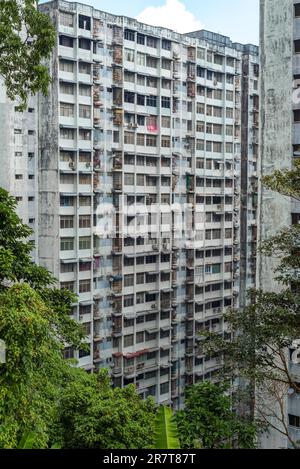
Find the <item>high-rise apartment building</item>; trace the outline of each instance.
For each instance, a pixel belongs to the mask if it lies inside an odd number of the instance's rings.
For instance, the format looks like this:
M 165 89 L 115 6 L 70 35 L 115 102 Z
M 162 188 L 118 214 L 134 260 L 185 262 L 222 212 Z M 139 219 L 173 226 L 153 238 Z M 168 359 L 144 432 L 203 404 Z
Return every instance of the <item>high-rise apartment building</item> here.
M 80 366 L 90 370 L 105 367 L 109 369 L 115 387 L 135 383 L 142 396 L 152 395 L 159 403 L 171 403 L 176 409 L 182 405 L 185 386 L 206 379 L 213 379 L 220 365 L 220 357 L 205 357 L 200 353 L 198 333 L 204 330 L 225 332 L 222 316 L 226 308 L 246 304 L 245 291 L 255 282 L 254 249 L 256 237 L 258 129 L 258 50 L 256 46 L 234 43 L 227 37 L 205 31 L 181 35 L 166 29 L 149 26 L 129 18 L 108 14 L 78 3 L 52 1 L 39 7 L 51 17 L 57 31 L 57 44 L 49 64 L 52 83 L 48 97 L 39 97 L 38 180 L 39 208 L 38 261 L 54 273 L 62 287 L 78 293 L 78 301 L 73 310 L 74 318 L 84 325 L 90 352 L 65 350 L 66 357 L 77 357 Z
M 274 170 L 292 168 L 294 160 L 299 158 L 300 142 L 300 108 L 299 95 L 300 61 L 300 2 L 292 0 L 261 0 L 261 87 L 260 91 L 261 107 L 261 159 L 259 167 L 259 176 L 270 175 Z M 265 239 L 275 234 L 282 228 L 300 222 L 300 205 L 290 199 L 268 191 L 262 187 L 260 191 L 259 210 L 259 239 Z M 284 404 L 285 419 L 291 438 L 295 441 L 300 441 L 300 409 L 299 400 L 297 394 L 292 394 L 286 397 Z M 257 286 L 268 291 L 277 291 L 280 287 L 274 279 L 273 270 L 276 264 L 276 259 L 259 256 L 257 272 Z M 263 438 L 262 445 L 266 448 L 286 448 L 290 446 L 288 438 L 277 431 L 272 431 Z M 291 373 L 300 380 L 300 365 L 290 363 Z M 278 425 L 276 418 L 274 422 Z

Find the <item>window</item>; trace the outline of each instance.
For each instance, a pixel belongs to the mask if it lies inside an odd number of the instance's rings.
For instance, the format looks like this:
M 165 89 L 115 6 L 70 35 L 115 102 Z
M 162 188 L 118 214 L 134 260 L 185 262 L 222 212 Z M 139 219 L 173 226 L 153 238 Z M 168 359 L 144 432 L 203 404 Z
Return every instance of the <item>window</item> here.
M 65 196 L 61 196 L 60 201 L 60 206 L 65 207 L 71 207 L 75 205 L 75 199 L 72 197 Z
M 214 63 L 218 65 L 223 65 L 223 56 L 215 54 L 214 57 Z
M 142 53 L 138 52 L 137 53 L 137 65 L 145 66 L 146 64 L 146 55 Z
M 15 174 L 15 179 L 18 180 L 22 180 L 23 179 L 23 175 L 21 174 Z
M 226 65 L 229 67 L 234 67 L 234 58 L 232 57 L 227 57 L 226 60 Z
M 63 291 L 65 289 L 70 291 L 73 292 L 74 292 L 74 282 L 62 282 L 60 283 L 60 287 Z
M 157 97 L 155 96 L 149 95 L 151 96 L 147 96 L 147 106 L 152 107 L 156 107 L 157 105 Z
M 144 332 L 137 332 L 136 335 L 136 343 L 143 343 L 144 341 Z
M 160 393 L 161 395 L 166 394 L 170 393 L 169 392 L 169 382 L 165 382 L 167 383 L 162 383 L 160 386 Z
M 60 12 L 60 24 L 67 27 L 73 27 L 73 15 L 65 12 Z
M 88 215 L 82 215 L 80 216 L 79 217 L 79 228 L 90 228 L 91 226 L 91 217 Z
M 199 66 L 197 66 L 197 76 L 203 78 L 205 78 L 205 71 L 206 73 L 205 69 Z
M 79 139 L 81 140 L 90 141 L 91 139 L 91 130 L 81 129 L 79 129 Z
M 134 185 L 134 174 L 129 173 L 125 173 L 124 176 L 124 184 L 127 185 Z
M 169 148 L 171 145 L 171 140 L 170 136 L 162 136 L 161 139 L 161 146 L 164 148 Z
M 167 70 L 171 70 L 171 61 L 166 59 L 162 59 L 162 61 L 161 68 Z
M 170 128 L 171 126 L 171 118 L 167 116 L 162 116 L 161 121 L 161 126 L 164 128 Z
M 79 15 L 79 27 L 80 29 L 89 30 L 90 32 L 91 28 L 91 18 L 83 15 Z
M 226 118 L 233 119 L 233 108 L 226 108 Z
M 167 108 L 169 109 L 171 105 L 171 101 L 170 97 L 168 97 L 162 96 L 161 101 L 161 105 L 163 108 Z
M 80 349 L 79 352 L 79 358 L 84 358 L 90 356 L 90 351 L 88 351 Z
M 135 57 L 134 50 L 130 49 L 126 49 L 125 47 L 124 52 L 124 54 L 125 60 L 130 62 L 134 62 Z
M 134 285 L 134 275 L 132 274 L 128 275 L 125 275 L 124 278 L 124 287 L 130 287 Z
M 222 143 L 220 142 L 213 142 L 213 152 L 218 153 L 222 153 Z
M 60 103 L 60 116 L 67 117 L 74 117 L 74 105 L 70 103 Z
M 289 419 L 289 425 L 296 428 L 300 428 L 300 417 L 298 416 L 293 415 L 290 414 L 288 415 Z
M 70 83 L 61 82 L 60 85 L 60 93 L 64 94 L 73 95 L 74 95 L 74 84 Z
M 144 126 L 145 124 L 145 116 L 137 115 L 137 124 L 140 126 Z
M 147 45 L 148 47 L 157 48 L 158 39 L 157 41 L 157 39 L 153 37 L 147 36 Z
M 137 44 L 144 45 L 145 43 L 145 36 L 143 34 L 137 33 Z
M 59 40 L 59 45 L 66 47 L 70 47 L 73 48 L 73 43 L 74 41 L 72 37 L 60 35 Z
M 124 96 L 124 100 L 125 102 L 134 104 L 135 100 L 135 95 L 134 93 L 125 91 Z
M 81 325 L 82 327 L 83 332 L 85 336 L 90 335 L 91 331 L 91 323 L 85 323 Z
M 197 103 L 197 113 L 200 114 L 205 114 L 205 104 L 203 103 Z
M 74 71 L 74 62 L 68 60 L 62 59 L 60 59 L 59 66 L 60 70 L 66 72 L 73 73 Z
M 153 57 L 147 56 L 146 59 L 146 64 L 148 67 L 156 69 L 158 64 L 158 59 L 157 59 Z
M 60 228 L 63 229 L 69 229 L 74 228 L 74 217 L 72 216 L 61 216 L 60 219 Z
M 300 53 L 300 40 L 295 40 L 294 43 L 294 50 L 296 54 Z
M 148 87 L 157 88 L 157 78 L 153 77 L 147 77 L 147 85 Z
M 219 89 L 215 89 L 213 93 L 214 97 L 214 99 L 218 100 L 222 100 L 223 98 L 223 91 Z
M 82 250 L 90 249 L 91 247 L 91 238 L 89 237 L 80 237 L 79 240 L 79 249 Z
M 79 283 L 79 293 L 87 293 L 91 291 L 91 280 L 80 280 Z
M 74 140 L 75 134 L 75 133 L 74 129 L 66 128 L 60 128 L 60 137 L 61 139 L 70 140 Z
M 145 104 L 145 96 L 143 95 L 137 94 L 137 105 L 142 106 L 146 105 Z
M 201 48 L 198 48 L 197 53 L 197 58 L 200 60 L 205 60 L 205 51 L 206 53 L 205 49 Z
M 74 351 L 73 347 L 66 347 L 63 352 L 63 358 L 66 360 L 73 359 L 74 357 Z
M 156 147 L 157 145 L 157 136 L 151 135 L 147 135 L 146 138 L 146 146 L 149 147 Z
M 78 45 L 79 48 L 85 50 L 90 50 L 91 48 L 91 41 L 89 39 L 83 38 L 79 38 Z
M 82 104 L 80 104 L 79 107 L 79 117 L 81 118 L 90 119 L 91 117 L 91 106 Z
M 15 152 L 15 157 L 22 157 L 22 152 Z
M 233 143 L 227 142 L 226 145 L 226 153 L 233 153 Z
M 234 99 L 234 95 L 232 91 L 228 90 L 226 92 L 226 100 L 229 101 L 233 101 Z
M 162 87 L 163 89 L 167 89 L 170 90 L 171 88 L 171 82 L 170 80 L 162 79 Z
M 171 49 L 171 41 L 164 39 L 162 41 L 162 49 L 170 51 Z
M 124 144 L 129 144 L 134 145 L 134 140 L 135 134 L 132 132 L 124 132 Z
M 141 86 L 145 86 L 145 79 L 146 77 L 142 75 L 138 74 L 137 75 L 137 84 Z
M 132 334 L 130 335 L 128 335 L 124 336 L 124 347 L 128 347 L 133 346 L 134 342 L 134 335 Z
M 86 207 L 91 206 L 91 197 L 87 196 L 80 196 L 79 199 L 79 206 L 82 207 Z
M 124 38 L 129 41 L 135 41 L 135 32 L 131 30 L 127 29 L 126 29 L 124 33 Z
M 90 98 L 91 94 L 91 87 L 88 85 L 79 85 L 79 96 L 89 96 Z
M 80 60 L 79 65 L 79 73 L 84 74 L 90 75 L 91 73 L 91 64 L 90 64 L 86 62 L 81 62 Z
M 136 143 L 138 146 L 144 146 L 145 142 L 145 135 L 143 134 L 137 134 L 137 138 Z
M 79 184 L 87 185 L 91 185 L 91 175 L 89 174 L 80 174 L 79 177 Z
M 134 305 L 134 296 L 132 295 L 125 295 L 124 298 L 124 307 L 130 307 Z
M 62 263 L 60 265 L 60 272 L 63 273 L 71 273 L 75 271 L 76 265 L 75 263 L 66 264 Z
M 142 186 L 140 187 L 144 186 L 145 182 L 145 178 L 144 175 L 139 175 L 138 173 L 137 178 L 137 186 Z
M 213 133 L 216 135 L 222 135 L 222 125 L 216 124 L 214 124 L 213 127 Z
M 124 81 L 134 83 L 135 81 L 135 74 L 131 72 L 125 71 L 124 74 Z
M 60 250 L 63 251 L 69 251 L 74 250 L 74 238 L 61 238 L 60 243 Z
M 88 163 L 92 162 L 91 161 L 91 153 L 87 152 L 79 152 L 79 162 Z

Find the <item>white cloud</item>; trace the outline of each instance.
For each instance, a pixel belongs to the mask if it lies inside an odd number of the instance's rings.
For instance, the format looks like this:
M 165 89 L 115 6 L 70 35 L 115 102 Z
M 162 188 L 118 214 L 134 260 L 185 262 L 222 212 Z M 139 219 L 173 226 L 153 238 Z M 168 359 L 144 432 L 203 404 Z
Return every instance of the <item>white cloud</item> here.
M 195 17 L 193 13 L 189 12 L 183 2 L 179 0 L 166 0 L 166 4 L 158 7 L 147 7 L 135 18 L 139 21 L 149 25 L 165 27 L 174 30 L 179 33 L 185 33 L 198 30 L 204 28 L 203 24 Z

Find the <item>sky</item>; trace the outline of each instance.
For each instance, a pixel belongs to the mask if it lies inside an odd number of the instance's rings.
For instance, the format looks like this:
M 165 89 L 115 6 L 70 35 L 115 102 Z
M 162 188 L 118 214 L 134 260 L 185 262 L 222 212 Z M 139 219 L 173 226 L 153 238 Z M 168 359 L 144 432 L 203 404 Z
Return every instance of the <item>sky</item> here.
M 126 0 L 80 0 L 80 2 L 91 5 L 99 9 L 115 14 L 132 17 L 148 24 L 167 27 L 181 33 L 187 32 L 203 28 L 228 36 L 235 42 L 250 43 L 258 44 L 259 36 L 259 0 Z

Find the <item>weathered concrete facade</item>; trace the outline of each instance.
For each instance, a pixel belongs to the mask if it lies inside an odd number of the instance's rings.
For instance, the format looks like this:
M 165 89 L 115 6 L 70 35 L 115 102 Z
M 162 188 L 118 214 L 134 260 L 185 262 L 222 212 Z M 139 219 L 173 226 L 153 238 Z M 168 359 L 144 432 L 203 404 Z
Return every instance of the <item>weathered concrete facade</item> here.
M 296 51 L 294 41 L 300 39 L 299 28 L 300 20 L 293 5 L 300 3 L 292 0 L 261 0 L 261 27 L 260 31 L 261 53 L 261 73 L 260 100 L 261 104 L 260 157 L 259 174 L 260 178 L 271 173 L 276 169 L 292 168 L 293 158 L 297 156 L 300 141 L 298 130 L 299 123 L 294 122 L 293 109 L 299 109 L 299 104 L 293 103 L 293 96 L 294 80 L 299 79 L 299 55 Z M 260 185 L 259 196 L 259 240 L 263 240 L 277 233 L 280 228 L 291 225 L 293 214 L 298 220 L 299 204 L 292 203 L 289 199 L 267 190 Z M 273 272 L 277 260 L 259 255 L 257 271 L 257 286 L 267 291 L 276 291 L 281 287 L 274 279 Z M 276 431 L 271 431 L 269 435 L 265 435 L 261 443 L 263 448 L 287 448 L 289 444 L 288 439 Z M 284 403 L 287 426 L 291 421 L 290 416 L 296 417 L 300 416 L 300 405 L 298 395 L 286 398 Z M 289 425 L 289 432 L 295 440 L 300 440 L 300 429 Z M 299 367 L 295 366 L 293 372 L 299 374 Z
M 16 110 L 17 103 L 14 103 L 7 98 L 5 88 L 0 79 L 0 186 L 16 197 L 18 201 L 17 212 L 21 219 L 33 229 L 34 233 L 31 238 L 38 247 L 38 193 L 37 186 L 38 182 L 37 173 L 38 150 L 37 149 L 37 137 L 38 133 L 37 128 L 37 97 L 29 97 L 27 110 L 21 113 Z M 33 257 L 37 262 L 38 258 L 37 248 L 33 253 Z

